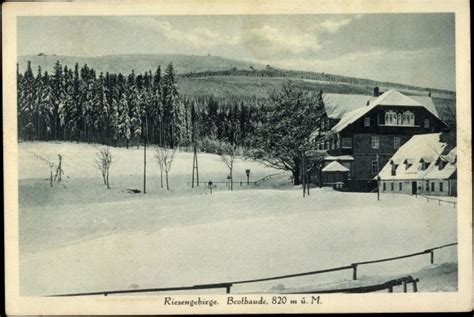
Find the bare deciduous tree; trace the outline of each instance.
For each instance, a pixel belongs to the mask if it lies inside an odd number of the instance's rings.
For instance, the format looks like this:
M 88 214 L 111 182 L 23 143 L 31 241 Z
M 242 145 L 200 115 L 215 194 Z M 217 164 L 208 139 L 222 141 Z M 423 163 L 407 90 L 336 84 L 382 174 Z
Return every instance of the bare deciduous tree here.
M 101 171 L 102 177 L 103 177 L 104 185 L 106 185 L 108 189 L 110 189 L 109 176 L 109 172 L 110 166 L 112 162 L 112 154 L 109 148 L 107 147 L 102 147 L 96 155 L 96 164 L 97 168 Z
M 231 144 L 226 142 L 222 142 L 220 148 L 220 152 L 219 154 L 222 160 L 229 170 L 230 185 L 230 189 L 233 190 L 233 167 L 234 163 L 237 153 L 237 147 L 235 144 Z
M 64 175 L 64 172 L 62 168 L 62 155 L 58 154 L 58 157 L 59 159 L 57 167 L 55 177 L 54 175 L 54 180 L 58 182 L 58 183 L 61 182 L 62 178 L 62 175 Z
M 157 147 L 156 150 L 155 156 L 158 161 L 160 169 L 161 183 L 161 188 L 163 188 L 163 170 L 165 173 L 166 185 L 166 189 L 169 190 L 169 179 L 168 175 L 171 168 L 174 157 L 176 150 L 177 149 L 170 149 L 161 147 Z

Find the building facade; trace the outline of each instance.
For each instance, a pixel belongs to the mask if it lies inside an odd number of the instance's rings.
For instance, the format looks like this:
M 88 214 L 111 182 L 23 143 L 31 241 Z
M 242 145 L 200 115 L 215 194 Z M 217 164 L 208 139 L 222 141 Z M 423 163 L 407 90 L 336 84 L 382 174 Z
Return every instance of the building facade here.
M 331 163 L 336 161 L 348 168 L 347 178 L 344 183 L 346 190 L 369 191 L 377 187 L 374 178 L 398 149 L 414 135 L 438 132 L 448 129 L 446 124 L 441 121 L 432 102 L 425 97 L 423 104 L 415 98 L 404 95 L 395 90 L 390 90 L 378 96 L 374 96 L 367 100 L 366 105 L 357 108 L 342 115 L 333 126 L 327 124 L 326 129 L 318 129 L 312 133 L 318 135 L 315 146 L 318 151 L 325 151 L 328 155 L 324 167 Z M 326 179 L 335 179 L 326 175 L 329 171 L 319 176 L 315 175 L 316 179 L 324 185 L 333 185 Z
M 417 194 L 439 196 L 457 196 L 457 161 L 456 148 L 451 148 L 451 146 L 440 139 L 441 133 L 433 134 L 415 135 L 397 151 L 382 169 L 379 174 L 379 189 L 381 193 L 406 194 Z

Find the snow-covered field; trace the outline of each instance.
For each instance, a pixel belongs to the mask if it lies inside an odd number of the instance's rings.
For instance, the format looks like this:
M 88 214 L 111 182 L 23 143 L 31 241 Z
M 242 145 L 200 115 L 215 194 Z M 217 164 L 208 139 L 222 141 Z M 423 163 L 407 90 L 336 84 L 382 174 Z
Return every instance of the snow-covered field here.
M 106 189 L 94 164 L 97 145 L 62 143 L 20 143 L 19 148 L 20 233 L 20 285 L 22 295 L 42 295 L 122 289 L 179 286 L 240 280 L 296 273 L 347 265 L 351 263 L 412 253 L 456 241 L 456 209 L 445 204 L 440 206 L 423 198 L 401 195 L 382 195 L 378 202 L 374 193 L 342 193 L 325 188 L 312 190 L 310 197 L 302 198 L 301 188 L 291 188 L 287 174 L 276 176 L 260 186 L 240 186 L 240 181 L 246 181 L 245 169 L 251 169 L 251 181 L 280 172 L 251 161 L 238 160 L 234 171 L 235 191 L 226 190 L 224 185 L 215 189 L 212 195 L 203 187 L 191 189 L 188 185 L 192 167 L 192 153 L 178 152 L 170 174 L 171 191 L 160 189 L 158 165 L 149 149 L 147 194 L 128 194 L 126 188 L 142 189 L 143 149 L 112 149 L 111 190 Z M 457 254 L 455 246 L 435 251 L 435 265 L 429 265 L 429 255 L 395 261 L 362 266 L 358 268 L 359 281 L 351 282 L 352 272 L 348 271 L 234 286 L 233 292 L 260 292 L 322 288 L 385 281 L 395 276 L 412 275 L 421 279 L 419 291 L 452 291 L 457 289 Z M 200 180 L 224 181 L 228 170 L 217 155 L 199 154 Z M 58 152 L 63 155 L 66 179 L 61 183 L 49 188 L 49 168 L 37 156 L 56 160 Z

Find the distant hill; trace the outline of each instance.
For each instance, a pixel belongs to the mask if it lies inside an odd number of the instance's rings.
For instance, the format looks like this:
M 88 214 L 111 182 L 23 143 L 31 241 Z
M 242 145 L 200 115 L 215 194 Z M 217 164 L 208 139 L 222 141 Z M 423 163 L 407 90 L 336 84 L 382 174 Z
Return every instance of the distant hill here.
M 72 68 L 77 62 L 80 67 L 85 64 L 95 69 L 97 73 L 103 72 L 129 74 L 133 69 L 137 74 L 151 70 L 154 72 L 160 64 L 163 70 L 170 62 L 172 62 L 178 74 L 209 71 L 220 71 L 234 68 L 241 69 L 249 69 L 251 66 L 257 69 L 262 69 L 264 65 L 214 56 L 181 55 L 175 54 L 145 54 L 141 55 L 108 55 L 92 57 L 69 56 L 55 55 L 36 55 L 18 56 L 18 62 L 20 67 L 20 71 L 24 71 L 28 61 L 31 61 L 34 72 L 39 65 L 44 70 L 51 72 L 56 61 L 60 61 L 61 64 Z
M 46 71 L 51 72 L 56 61 L 71 68 L 77 63 L 81 66 L 85 64 L 95 69 L 97 73 L 104 72 L 128 74 L 133 69 L 136 74 L 151 70 L 155 71 L 159 64 L 164 69 L 171 61 L 179 75 L 178 84 L 182 94 L 191 97 L 206 97 L 210 96 L 227 101 L 257 101 L 267 98 L 272 91 L 281 87 L 282 83 L 288 80 L 293 81 L 297 87 L 303 90 L 316 92 L 322 90 L 326 93 L 361 94 L 368 95 L 372 94 L 374 86 L 379 86 L 381 91 L 396 89 L 408 95 L 427 95 L 430 90 L 439 114 L 444 113 L 446 108 L 455 111 L 456 92 L 402 84 L 378 81 L 368 79 L 313 72 L 278 69 L 270 66 L 214 56 L 181 55 L 175 54 L 145 54 L 141 55 L 109 55 L 93 57 L 59 56 L 61 55 L 19 56 L 18 60 L 20 71 L 24 71 L 28 61 L 31 61 L 34 73 L 39 65 Z

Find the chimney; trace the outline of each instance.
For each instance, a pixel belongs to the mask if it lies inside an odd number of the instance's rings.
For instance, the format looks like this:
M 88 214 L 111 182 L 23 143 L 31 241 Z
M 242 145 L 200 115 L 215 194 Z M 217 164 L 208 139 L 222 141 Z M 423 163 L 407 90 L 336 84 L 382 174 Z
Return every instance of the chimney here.
M 373 92 L 374 97 L 378 97 L 379 95 L 379 87 L 377 86 L 375 86 Z

